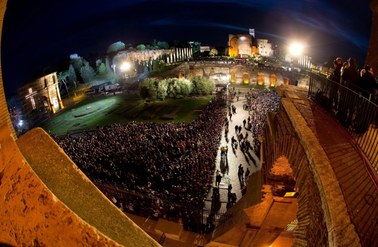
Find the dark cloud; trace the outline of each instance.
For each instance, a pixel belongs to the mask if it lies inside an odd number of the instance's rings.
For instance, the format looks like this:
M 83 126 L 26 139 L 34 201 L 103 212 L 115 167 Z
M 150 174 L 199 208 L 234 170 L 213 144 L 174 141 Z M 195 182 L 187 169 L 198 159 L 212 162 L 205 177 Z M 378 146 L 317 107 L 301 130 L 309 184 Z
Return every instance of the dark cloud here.
M 256 0 L 144 0 L 114 0 L 110 1 L 90 0 L 75 1 L 71 0 L 43 0 L 31 1 L 23 0 L 13 1 L 9 0 L 4 21 L 2 49 L 3 76 L 6 92 L 14 93 L 17 87 L 31 79 L 35 73 L 55 64 L 73 52 L 85 56 L 92 52 L 104 53 L 108 45 L 119 40 L 125 43 L 148 43 L 154 39 L 167 41 L 174 40 L 196 40 L 208 45 L 226 45 L 228 33 L 247 33 L 249 28 L 255 28 L 257 37 L 285 43 L 292 39 L 301 39 L 307 41 L 309 54 L 320 61 L 337 56 L 354 56 L 362 64 L 365 57 L 370 33 L 371 15 L 367 0 L 358 2 L 351 0 L 306 0 L 302 1 L 292 0 L 270 0 L 266 1 Z

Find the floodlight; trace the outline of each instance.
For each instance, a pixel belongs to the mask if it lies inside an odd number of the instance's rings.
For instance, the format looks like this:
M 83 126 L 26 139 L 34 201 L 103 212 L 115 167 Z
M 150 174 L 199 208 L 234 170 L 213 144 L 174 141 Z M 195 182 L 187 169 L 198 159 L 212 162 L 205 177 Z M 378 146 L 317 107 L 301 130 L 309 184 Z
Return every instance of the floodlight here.
M 130 70 L 131 66 L 132 65 L 128 62 L 124 62 L 120 65 L 120 69 L 122 72 Z
M 304 48 L 304 44 L 298 42 L 294 42 L 290 44 L 289 49 L 289 53 L 293 56 L 298 56 L 302 55 Z

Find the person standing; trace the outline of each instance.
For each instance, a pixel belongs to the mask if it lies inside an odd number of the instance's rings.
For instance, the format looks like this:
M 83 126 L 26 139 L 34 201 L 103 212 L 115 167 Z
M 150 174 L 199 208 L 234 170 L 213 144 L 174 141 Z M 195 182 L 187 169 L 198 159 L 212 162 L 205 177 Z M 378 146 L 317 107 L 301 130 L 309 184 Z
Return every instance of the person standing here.
M 216 173 L 216 186 L 219 187 L 221 180 L 222 176 L 219 170 L 217 170 Z
M 231 193 L 232 189 L 232 185 L 231 182 L 228 186 L 228 197 L 227 195 L 228 200 L 228 204 L 232 203 L 231 202 L 231 198 L 232 192 Z
M 243 168 L 241 163 L 238 168 L 238 178 L 241 185 L 243 182 L 244 169 Z
M 337 111 L 338 101 L 338 94 L 339 86 L 341 78 L 341 69 L 343 65 L 343 59 L 339 57 L 337 57 L 334 61 L 334 70 L 329 79 L 333 81 L 335 83 L 332 83 L 330 91 L 330 102 L 332 108 Z
M 372 112 L 368 109 L 366 104 L 359 104 L 358 110 L 356 112 L 356 122 L 354 127 L 354 131 L 358 134 L 362 134 L 366 132 L 369 128 L 369 124 L 374 121 L 376 116 L 374 112 Z M 363 96 L 369 100 L 373 101 L 375 96 L 376 90 L 376 84 L 372 67 L 367 64 L 364 68 L 365 72 L 360 79 L 360 84 L 361 88 L 360 92 Z M 367 100 L 362 99 L 363 102 Z M 364 105 L 366 107 L 360 107 Z
M 360 81 L 360 85 L 363 90 L 362 91 L 362 95 L 365 97 L 369 99 L 372 99 L 375 93 L 376 88 L 376 84 L 374 76 L 373 68 L 371 66 L 367 65 L 364 68 L 365 72 L 361 77 Z
M 344 127 L 348 127 L 351 125 L 356 106 L 353 104 L 356 103 L 350 99 L 353 97 L 353 92 L 345 88 L 342 88 L 340 95 L 339 110 L 337 114 L 338 118 L 340 122 Z M 341 77 L 341 84 L 346 87 L 354 91 L 357 91 L 359 87 L 358 85 L 359 79 L 359 75 L 356 63 L 354 58 L 350 57 L 346 65 L 342 68 Z

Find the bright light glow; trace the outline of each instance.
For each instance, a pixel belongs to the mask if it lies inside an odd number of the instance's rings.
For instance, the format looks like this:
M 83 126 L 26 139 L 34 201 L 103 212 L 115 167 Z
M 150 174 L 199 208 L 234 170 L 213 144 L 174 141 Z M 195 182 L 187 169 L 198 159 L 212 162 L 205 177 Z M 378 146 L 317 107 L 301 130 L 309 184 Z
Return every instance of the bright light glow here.
M 18 125 L 20 127 L 24 126 L 23 125 L 23 120 L 19 120 Z
M 120 65 L 120 69 L 122 72 L 130 70 L 131 66 L 132 65 L 128 62 L 124 62 Z
M 293 42 L 289 47 L 289 53 L 294 56 L 300 56 L 303 52 L 304 48 L 304 44 L 297 42 Z
M 242 41 L 246 40 L 246 37 L 242 36 L 238 39 L 240 39 Z

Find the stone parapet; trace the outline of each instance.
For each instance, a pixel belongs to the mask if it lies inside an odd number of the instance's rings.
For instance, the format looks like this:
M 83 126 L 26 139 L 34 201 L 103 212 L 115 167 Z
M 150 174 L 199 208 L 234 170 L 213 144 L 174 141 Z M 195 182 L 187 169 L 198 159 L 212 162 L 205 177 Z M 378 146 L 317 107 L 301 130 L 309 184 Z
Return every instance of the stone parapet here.
M 0 199 L 0 238 L 0 242 L 15 246 L 76 246 L 80 245 L 87 246 L 119 246 L 121 245 L 107 237 L 95 228 L 91 226 L 81 219 L 57 198 L 51 192 L 32 170 L 19 151 L 16 144 L 11 136 L 11 133 L 7 125 L 1 125 L 0 130 Z
M 76 218 L 88 225 L 88 228 L 97 231 L 106 236 L 110 240 L 125 246 L 159 246 L 159 244 L 146 234 L 119 209 L 99 191 L 85 175 L 78 168 L 69 158 L 64 152 L 44 130 L 37 128 L 27 132 L 17 140 L 18 147 L 26 160 L 26 165 L 30 165 L 31 168 L 42 181 L 46 191 L 57 201 L 59 201 L 67 207 L 67 211 L 69 211 L 73 214 L 72 218 Z M 59 229 L 52 227 L 50 235 L 59 235 Z M 72 230 L 80 232 L 80 226 L 72 226 Z M 34 206 L 37 211 L 41 210 L 45 212 L 32 204 L 29 208 Z M 66 240 L 70 239 L 69 233 Z M 93 236 L 95 242 L 97 237 Z
M 309 167 L 313 175 L 314 180 L 319 190 L 324 217 L 328 232 L 329 246 L 360 246 L 360 240 L 350 219 L 340 186 L 331 166 L 328 158 L 321 145 L 303 117 L 289 98 L 282 99 L 282 104 L 297 134 L 307 156 L 309 163 Z

